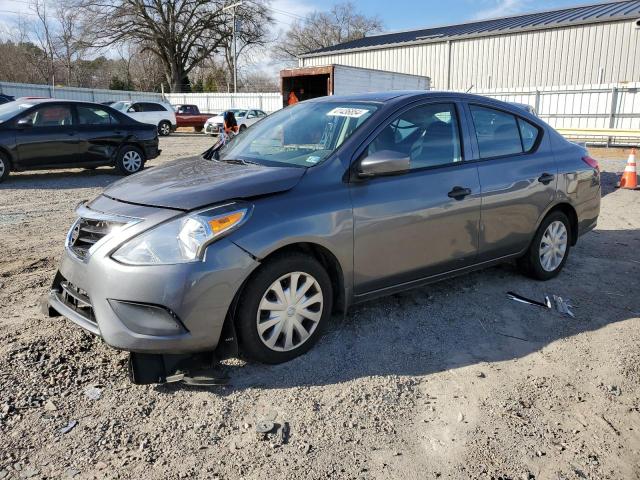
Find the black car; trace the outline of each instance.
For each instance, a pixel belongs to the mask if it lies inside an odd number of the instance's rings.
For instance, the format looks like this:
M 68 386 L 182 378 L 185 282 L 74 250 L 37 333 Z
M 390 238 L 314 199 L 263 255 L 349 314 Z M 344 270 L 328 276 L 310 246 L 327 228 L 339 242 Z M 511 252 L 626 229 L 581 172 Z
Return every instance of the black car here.
M 14 97 L 12 96 L 7 95 L 3 94 L 0 94 L 0 104 L 8 103 L 9 102 L 14 101 Z
M 141 123 L 107 106 L 93 103 L 64 100 L 44 99 L 14 101 L 0 105 L 0 181 L 4 180 L 11 171 L 36 170 L 73 167 L 92 168 L 105 165 L 113 165 L 124 175 L 136 173 L 144 168 L 145 162 L 156 157 L 160 154 L 157 130 L 156 126 Z

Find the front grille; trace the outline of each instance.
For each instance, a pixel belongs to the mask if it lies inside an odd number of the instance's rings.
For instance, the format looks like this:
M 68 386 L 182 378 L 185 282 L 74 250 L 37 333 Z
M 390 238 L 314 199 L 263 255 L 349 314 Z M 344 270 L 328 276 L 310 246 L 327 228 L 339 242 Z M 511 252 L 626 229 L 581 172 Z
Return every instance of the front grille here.
M 75 311 L 88 321 L 96 325 L 97 325 L 92 304 L 87 292 L 74 285 L 66 280 L 61 280 L 57 289 L 61 301 L 67 306 Z
M 68 246 L 73 253 L 78 257 L 82 259 L 86 258 L 90 248 L 108 234 L 116 227 L 123 225 L 122 223 L 85 218 L 79 218 L 70 231 L 68 238 Z

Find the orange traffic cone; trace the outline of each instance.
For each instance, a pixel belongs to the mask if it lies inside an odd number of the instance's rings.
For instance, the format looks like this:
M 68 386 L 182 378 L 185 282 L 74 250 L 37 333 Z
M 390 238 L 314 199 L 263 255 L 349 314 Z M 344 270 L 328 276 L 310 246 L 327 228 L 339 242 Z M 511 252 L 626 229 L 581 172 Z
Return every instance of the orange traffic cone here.
M 619 183 L 619 188 L 630 189 L 638 189 L 638 179 L 636 167 L 636 158 L 635 160 L 636 149 L 634 148 L 629 156 L 626 167 L 623 173 Z

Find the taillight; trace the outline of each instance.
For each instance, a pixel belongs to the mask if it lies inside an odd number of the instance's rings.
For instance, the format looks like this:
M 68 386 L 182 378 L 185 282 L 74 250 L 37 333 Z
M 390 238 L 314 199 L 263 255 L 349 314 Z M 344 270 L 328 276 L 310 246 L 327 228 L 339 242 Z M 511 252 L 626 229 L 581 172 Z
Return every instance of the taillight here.
M 598 161 L 593 158 L 589 156 L 584 156 L 586 157 L 582 157 L 582 160 L 592 168 L 599 171 L 599 166 Z

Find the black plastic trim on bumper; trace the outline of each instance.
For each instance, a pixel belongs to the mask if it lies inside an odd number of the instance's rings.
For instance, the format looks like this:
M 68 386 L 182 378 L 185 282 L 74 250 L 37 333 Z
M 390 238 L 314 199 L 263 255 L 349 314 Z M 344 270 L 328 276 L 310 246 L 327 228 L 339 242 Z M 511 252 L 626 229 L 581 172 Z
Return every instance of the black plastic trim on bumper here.
M 55 290 L 51 290 L 49 294 L 48 301 L 49 307 L 53 309 L 63 316 L 79 326 L 97 336 L 101 336 L 99 328 L 97 324 L 92 322 L 70 307 L 65 304 L 61 297 L 61 293 Z

